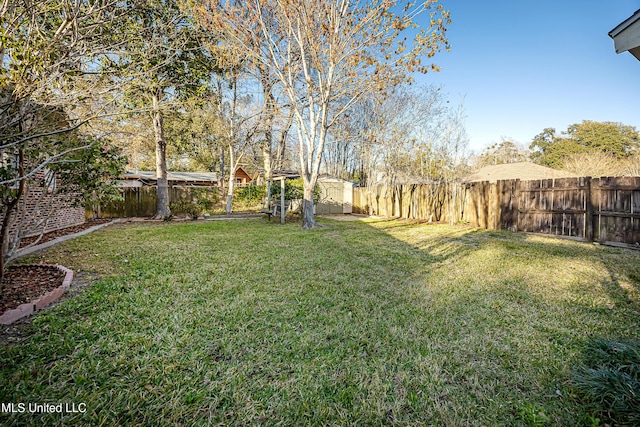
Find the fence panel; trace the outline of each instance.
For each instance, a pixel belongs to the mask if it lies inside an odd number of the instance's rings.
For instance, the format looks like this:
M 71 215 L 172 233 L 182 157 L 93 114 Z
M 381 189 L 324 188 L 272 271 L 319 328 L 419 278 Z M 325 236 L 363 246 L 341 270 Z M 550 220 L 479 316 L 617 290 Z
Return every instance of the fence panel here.
M 589 177 L 550 179 L 525 181 L 515 180 L 506 180 L 495 183 L 486 182 L 384 186 L 354 189 L 354 209 L 358 205 L 356 212 L 378 215 L 454 223 L 462 220 L 474 227 L 539 233 L 630 247 L 640 247 L 640 177 L 613 177 L 593 179 Z
M 589 190 L 589 184 L 590 178 L 564 178 L 529 181 L 519 181 L 519 188 L 517 230 L 522 231 L 548 234 L 586 239 L 588 235 L 587 225 L 589 221 L 587 205 L 590 197 Z
M 353 212 L 356 214 L 369 214 L 369 206 L 371 205 L 371 201 L 368 195 L 367 189 L 362 187 L 354 187 L 353 192 Z
M 373 187 L 363 188 L 357 187 L 353 189 L 353 201 L 354 213 L 369 214 L 386 217 L 397 217 L 437 222 L 444 221 L 457 222 L 461 220 L 465 207 L 465 186 L 459 183 L 436 183 L 432 184 L 400 184 L 391 186 L 381 185 Z
M 147 186 L 143 187 L 128 187 L 122 189 L 123 201 L 110 202 L 100 206 L 100 216 L 104 218 L 148 217 L 155 215 L 157 207 L 157 187 L 153 186 Z M 169 199 L 170 203 L 175 203 L 181 200 L 193 201 L 199 197 L 205 197 L 215 203 L 221 200 L 220 193 L 220 189 L 216 187 L 190 187 L 174 186 L 169 188 Z M 176 211 L 175 214 L 181 214 L 185 212 Z
M 594 240 L 607 244 L 618 245 L 632 245 L 637 247 L 640 243 L 640 177 L 605 177 L 593 180 L 592 186 L 594 194 Z
M 387 186 L 383 185 L 371 188 L 354 188 L 353 199 L 354 212 L 384 216 L 453 223 L 464 221 L 475 227 L 540 233 L 596 241 L 607 244 L 635 247 L 640 246 L 640 177 L 610 177 L 594 179 L 584 177 L 528 181 L 507 180 L 494 183 L 484 182 L 466 183 L 442 183 Z M 122 217 L 151 216 L 155 215 L 157 191 L 155 187 L 123 188 L 124 201 L 103 205 L 99 214 L 103 217 Z M 204 196 L 216 201 L 222 200 L 217 187 L 204 188 L 170 187 L 170 202 Z
M 497 187 L 497 196 L 499 201 L 498 206 L 498 222 L 496 228 L 513 231 L 518 231 L 519 207 L 518 203 L 519 195 L 519 180 L 509 180 L 507 181 L 498 181 L 496 185 Z

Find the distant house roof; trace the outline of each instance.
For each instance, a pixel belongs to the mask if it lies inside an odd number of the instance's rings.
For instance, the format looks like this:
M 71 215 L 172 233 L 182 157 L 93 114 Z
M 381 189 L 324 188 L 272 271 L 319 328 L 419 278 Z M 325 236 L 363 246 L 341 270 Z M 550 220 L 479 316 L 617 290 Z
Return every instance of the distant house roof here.
M 530 162 L 516 162 L 518 163 L 503 164 L 486 166 L 476 171 L 462 180 L 465 182 L 479 182 L 484 181 L 495 182 L 499 180 L 508 180 L 512 179 L 529 180 L 561 178 L 576 176 L 570 172 L 553 169 Z
M 353 184 L 353 182 L 336 177 L 326 174 L 321 174 L 318 178 L 318 182 L 329 183 L 338 183 L 345 184 L 345 183 L 354 185 Z
M 197 183 L 195 182 L 216 183 L 217 181 L 217 172 L 172 172 L 167 172 L 168 181 Z M 156 171 L 137 171 L 135 172 L 127 171 L 124 178 L 131 180 L 152 181 L 156 181 Z
M 245 178 L 247 182 L 248 182 L 254 179 L 252 177 L 242 166 L 240 166 L 236 169 L 235 173 L 235 177 L 237 178 L 241 178 L 239 177 Z
M 640 61 L 640 8 L 630 17 L 621 23 L 607 34 L 614 40 L 614 46 L 617 54 L 628 51 Z

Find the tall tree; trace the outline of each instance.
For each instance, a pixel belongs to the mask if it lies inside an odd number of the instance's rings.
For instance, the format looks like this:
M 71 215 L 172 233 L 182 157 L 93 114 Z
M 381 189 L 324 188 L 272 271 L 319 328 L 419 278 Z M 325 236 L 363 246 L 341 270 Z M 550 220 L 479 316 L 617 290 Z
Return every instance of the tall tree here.
M 596 151 L 592 152 L 569 155 L 563 158 L 562 169 L 579 176 L 589 176 L 593 177 L 610 176 L 619 176 L 625 174 L 625 162 L 608 153 Z
M 389 185 L 410 180 L 414 183 L 445 179 L 444 174 L 449 177 L 460 161 L 466 149 L 466 137 L 461 108 L 452 106 L 439 87 L 404 84 L 380 96 L 369 94 L 361 99 L 341 122 L 339 128 L 342 139 L 330 140 L 327 145 L 326 167 L 331 173 L 358 178 L 361 186 L 368 187 L 381 183 L 381 179 Z M 347 168 L 340 171 L 343 166 Z
M 557 134 L 555 128 L 545 128 L 542 132 L 536 135 L 529 147 L 531 151 L 531 159 L 535 162 L 550 167 L 560 169 L 562 164 L 563 157 L 576 152 L 580 149 L 573 144 L 564 143 Z
M 434 0 L 418 4 L 379 0 L 360 2 L 344 0 L 321 1 L 315 0 L 227 2 L 212 0 L 203 0 L 204 5 L 199 11 L 232 47 L 247 53 L 251 62 L 259 63 L 273 71 L 294 112 L 298 141 L 299 162 L 304 183 L 303 230 L 315 227 L 313 194 L 320 168 L 325 143 L 332 128 L 340 117 L 350 109 L 363 94 L 399 84 L 407 79 L 410 72 L 425 72 L 438 67 L 423 64 L 424 57 L 432 58 L 440 48 L 447 45 L 445 31 L 450 15 Z M 429 10 L 431 15 L 429 28 L 418 30 L 414 17 Z M 261 44 L 257 40 L 263 40 L 267 43 L 258 53 L 250 47 Z M 406 41 L 409 36 L 413 39 L 408 45 Z
M 618 158 L 623 158 L 627 157 L 640 149 L 640 135 L 635 127 L 613 122 L 599 122 L 586 120 L 581 123 L 570 125 L 565 133 L 567 139 L 571 140 L 590 151 L 598 151 L 610 154 Z
M 220 159 L 219 153 L 221 144 L 221 130 L 224 124 L 222 119 L 219 115 L 217 95 L 211 94 L 210 96 L 199 99 L 193 99 L 189 104 L 183 104 L 177 112 L 169 116 L 167 122 L 167 139 L 171 141 L 174 149 L 170 156 L 170 161 L 182 164 L 181 168 L 185 170 L 214 172 L 218 170 Z
M 257 116 L 251 108 L 251 96 L 240 93 L 242 66 L 232 68 L 228 72 L 228 77 L 224 83 L 222 79 L 218 78 L 218 116 L 222 123 L 220 130 L 219 138 L 223 146 L 226 146 L 228 154 L 228 177 L 227 188 L 226 213 L 231 215 L 235 183 L 235 173 L 245 152 L 246 147 L 252 142 L 257 130 L 257 121 L 254 120 Z M 225 179 L 222 172 L 220 179 Z
M 256 36 L 249 40 L 247 44 L 240 49 L 234 44 L 223 38 L 217 40 L 213 50 L 220 67 L 227 69 L 233 69 L 238 83 L 251 87 L 255 95 L 252 100 L 256 109 L 254 119 L 257 145 L 250 147 L 256 155 L 254 160 L 262 162 L 256 167 L 264 169 L 264 178 L 269 182 L 272 178 L 272 172 L 273 168 L 281 169 L 285 152 L 288 132 L 293 122 L 293 110 L 282 102 L 282 92 L 279 88 L 279 81 L 272 67 L 267 65 L 268 61 L 258 61 L 254 58 L 268 55 L 268 41 L 259 30 L 258 24 L 251 15 L 251 10 L 238 8 L 236 19 L 249 26 L 253 25 L 252 31 Z M 217 24 L 212 24 L 211 18 L 215 15 L 209 10 L 203 13 L 201 8 L 199 15 L 203 24 L 208 26 L 216 33 L 218 29 Z M 246 53 L 250 48 L 251 54 Z
M 134 6 L 123 23 L 119 37 L 122 48 L 114 59 L 106 63 L 108 69 L 118 69 L 118 79 L 127 92 L 129 102 L 138 107 L 143 106 L 147 108 L 153 130 L 155 146 L 158 199 L 156 217 L 162 218 L 170 215 L 167 173 L 167 140 L 165 134 L 165 116 L 167 112 L 177 108 L 180 102 L 188 97 L 202 92 L 209 80 L 212 71 L 211 58 L 208 54 L 205 42 L 209 41 L 210 33 L 203 31 L 177 0 L 133 0 Z

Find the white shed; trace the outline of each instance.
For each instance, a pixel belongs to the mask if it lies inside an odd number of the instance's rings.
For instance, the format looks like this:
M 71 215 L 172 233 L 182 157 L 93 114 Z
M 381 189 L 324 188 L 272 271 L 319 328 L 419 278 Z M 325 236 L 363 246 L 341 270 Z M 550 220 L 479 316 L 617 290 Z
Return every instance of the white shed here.
M 320 192 L 320 199 L 316 206 L 316 214 L 322 215 L 339 214 L 351 214 L 353 211 L 353 183 L 345 180 L 328 176 L 323 176 L 318 178 L 317 186 Z

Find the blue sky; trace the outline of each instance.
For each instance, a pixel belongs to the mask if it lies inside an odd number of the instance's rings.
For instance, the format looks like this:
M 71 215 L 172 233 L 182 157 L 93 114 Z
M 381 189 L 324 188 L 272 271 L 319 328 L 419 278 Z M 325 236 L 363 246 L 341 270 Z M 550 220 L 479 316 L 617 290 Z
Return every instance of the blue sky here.
M 452 22 L 447 32 L 452 51 L 439 53 L 434 59 L 442 72 L 429 74 L 417 80 L 442 86 L 453 104 L 463 97 L 470 148 L 477 152 L 504 137 L 528 145 L 535 135 L 548 126 L 562 132 L 571 124 L 587 120 L 620 122 L 640 129 L 640 62 L 628 53 L 616 54 L 608 32 L 640 8 L 640 0 L 574 1 L 512 1 L 440 0 L 445 8 L 451 11 Z

